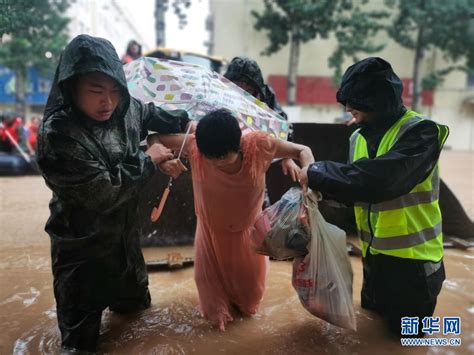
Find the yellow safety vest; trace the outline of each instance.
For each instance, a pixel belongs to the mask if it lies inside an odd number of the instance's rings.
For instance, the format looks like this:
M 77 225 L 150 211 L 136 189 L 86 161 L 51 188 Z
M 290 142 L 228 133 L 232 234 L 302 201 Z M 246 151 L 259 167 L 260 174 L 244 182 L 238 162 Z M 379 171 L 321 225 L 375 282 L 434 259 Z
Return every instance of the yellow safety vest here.
M 418 184 L 408 193 L 392 200 L 376 203 L 356 203 L 354 208 L 358 234 L 360 239 L 363 256 L 365 257 L 369 246 L 371 254 L 383 254 L 403 258 L 437 262 L 443 257 L 442 219 L 438 201 L 439 195 L 439 177 L 438 166 L 437 164 L 426 179 Z M 413 111 L 408 111 L 383 136 L 376 153 L 377 157 L 389 152 L 392 147 L 405 132 L 424 120 L 419 114 Z M 357 129 L 350 137 L 350 162 L 363 158 L 368 158 L 367 142 Z M 439 145 L 441 150 L 449 133 L 448 127 L 437 123 Z

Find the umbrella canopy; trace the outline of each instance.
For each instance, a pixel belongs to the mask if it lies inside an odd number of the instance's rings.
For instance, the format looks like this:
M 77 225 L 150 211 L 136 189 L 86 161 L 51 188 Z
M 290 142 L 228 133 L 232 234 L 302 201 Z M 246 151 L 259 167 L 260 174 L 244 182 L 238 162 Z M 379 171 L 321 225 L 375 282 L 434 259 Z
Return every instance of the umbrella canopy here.
M 166 109 L 186 109 L 192 119 L 198 120 L 208 113 L 220 108 L 225 108 L 233 112 L 238 119 L 243 134 L 257 130 L 267 132 L 273 136 L 282 139 L 287 139 L 289 128 L 288 122 L 262 102 L 217 73 L 195 64 L 146 57 L 142 57 L 124 66 L 129 91 L 132 96 L 146 103 L 152 102 L 156 105 Z

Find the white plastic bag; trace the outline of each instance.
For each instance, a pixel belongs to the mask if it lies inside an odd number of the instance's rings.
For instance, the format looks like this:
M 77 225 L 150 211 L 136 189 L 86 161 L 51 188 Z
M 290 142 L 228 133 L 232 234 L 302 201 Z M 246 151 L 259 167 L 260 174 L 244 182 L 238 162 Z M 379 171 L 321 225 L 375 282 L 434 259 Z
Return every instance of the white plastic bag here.
M 289 190 L 283 195 L 281 199 L 263 211 L 255 222 L 254 230 L 251 236 L 252 246 L 257 253 L 267 255 L 280 260 L 306 255 L 308 252 L 307 246 L 310 238 L 309 227 L 307 220 L 307 214 L 301 189 L 294 187 Z
M 333 225 L 326 222 L 319 211 L 316 194 L 310 193 L 306 199 L 311 231 L 311 240 L 308 246 L 309 252 L 305 257 L 299 257 L 294 259 L 292 283 L 304 307 L 312 314 L 328 322 L 341 327 L 356 330 L 356 323 L 352 300 L 352 286 L 353 274 L 346 247 L 346 235 L 344 231 Z

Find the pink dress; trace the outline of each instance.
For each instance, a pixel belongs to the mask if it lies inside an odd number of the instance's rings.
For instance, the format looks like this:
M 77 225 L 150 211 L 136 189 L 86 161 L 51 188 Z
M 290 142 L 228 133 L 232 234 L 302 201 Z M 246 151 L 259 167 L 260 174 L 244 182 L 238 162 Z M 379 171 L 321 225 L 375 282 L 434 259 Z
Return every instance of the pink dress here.
M 251 315 L 256 312 L 263 295 L 268 265 L 268 258 L 257 254 L 250 248 L 250 235 L 254 223 L 261 211 L 264 196 L 265 180 L 265 173 L 272 161 L 276 148 L 266 133 L 254 132 L 242 137 L 241 146 L 243 160 L 241 170 L 234 174 L 229 174 L 217 169 L 199 153 L 195 140 L 191 138 L 189 142 L 189 157 L 191 162 L 195 209 L 197 217 L 197 224 L 195 240 L 195 280 L 199 295 L 201 312 L 213 325 L 224 331 L 226 322 L 233 320 L 230 310 L 233 305 L 244 315 Z

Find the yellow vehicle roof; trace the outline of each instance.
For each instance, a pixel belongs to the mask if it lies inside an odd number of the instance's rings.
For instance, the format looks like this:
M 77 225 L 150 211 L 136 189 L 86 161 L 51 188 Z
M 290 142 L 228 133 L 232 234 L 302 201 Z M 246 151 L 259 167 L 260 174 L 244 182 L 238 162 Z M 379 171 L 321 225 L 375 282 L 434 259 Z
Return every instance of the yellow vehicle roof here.
M 169 56 L 177 56 L 177 54 L 181 54 L 181 55 L 185 54 L 192 55 L 209 59 L 210 60 L 217 61 L 222 63 L 226 63 L 226 59 L 222 56 L 208 55 L 191 51 L 174 49 L 166 47 L 158 47 L 145 53 L 144 56 L 149 56 L 154 53 L 158 51 L 160 51 L 164 53 Z

